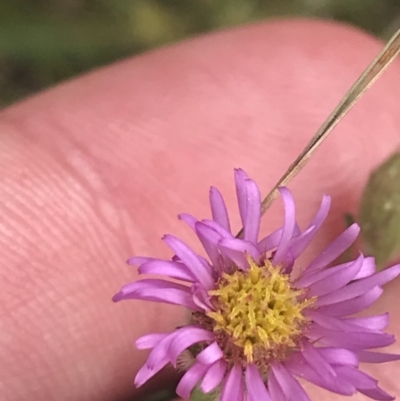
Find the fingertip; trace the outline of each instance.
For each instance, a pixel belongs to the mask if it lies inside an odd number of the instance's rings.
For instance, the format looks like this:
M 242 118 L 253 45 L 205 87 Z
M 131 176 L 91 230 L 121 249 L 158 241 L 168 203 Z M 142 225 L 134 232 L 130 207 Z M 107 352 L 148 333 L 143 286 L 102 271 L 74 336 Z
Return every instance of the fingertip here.
M 211 183 L 223 191 L 230 211 L 236 210 L 232 169 L 240 165 L 260 186 L 264 194 L 272 186 L 381 47 L 378 41 L 353 28 L 333 23 L 309 21 L 281 21 L 256 25 L 209 35 L 150 53 L 107 68 L 60 86 L 1 112 L 1 122 L 5 140 L 15 148 L 11 162 L 3 160 L 1 177 L 16 177 L 13 183 L 0 186 L 5 203 L 18 217 L 9 224 L 10 231 L 2 238 L 12 270 L 7 273 L 7 283 L 22 282 L 20 274 L 31 276 L 25 294 L 37 312 L 37 319 L 24 321 L 33 341 L 27 343 L 21 335 L 20 320 L 28 311 L 13 307 L 12 332 L 22 345 L 6 360 L 24 360 L 14 373 L 4 372 L 11 384 L 17 376 L 31 381 L 31 372 L 39 370 L 52 381 L 38 390 L 36 381 L 25 387 L 26 394 L 39 400 L 59 397 L 75 388 L 92 396 L 104 390 L 131 393 L 131 379 L 146 356 L 132 352 L 132 339 L 152 329 L 169 330 L 185 319 L 183 311 L 158 305 L 125 303 L 109 306 L 109 287 L 138 276 L 117 262 L 132 254 L 165 255 L 158 238 L 165 231 L 186 235 L 173 216 L 183 210 L 208 216 L 207 189 Z M 332 196 L 334 206 L 321 240 L 312 250 L 320 249 L 342 229 L 340 219 L 343 211 L 355 211 L 361 191 L 371 169 L 391 153 L 399 143 L 400 117 L 398 112 L 400 71 L 396 62 L 331 136 L 291 186 L 303 222 L 309 221 L 325 192 Z M 52 299 L 54 286 L 58 289 L 64 314 L 52 313 L 42 308 L 42 300 Z M 281 214 L 272 212 L 265 221 L 265 229 L 270 231 L 281 222 Z M 85 361 L 85 376 L 74 370 L 77 354 Z M 240 228 L 240 218 L 237 212 L 232 219 L 233 224 Z M 19 253 L 15 252 L 14 238 L 19 238 Z M 31 232 L 43 235 L 39 243 Z M 65 330 L 71 324 L 74 335 Z M 30 266 L 28 273 L 18 267 Z

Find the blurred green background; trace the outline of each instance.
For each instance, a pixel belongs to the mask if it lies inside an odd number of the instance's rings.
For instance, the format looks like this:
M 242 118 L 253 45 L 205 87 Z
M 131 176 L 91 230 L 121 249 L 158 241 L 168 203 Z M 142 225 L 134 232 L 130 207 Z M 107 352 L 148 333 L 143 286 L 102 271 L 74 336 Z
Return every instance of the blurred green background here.
M 400 0 L 0 0 L 0 107 L 4 107 L 21 98 L 88 70 L 143 51 L 199 33 L 278 16 L 313 16 L 348 21 L 386 39 L 400 24 Z

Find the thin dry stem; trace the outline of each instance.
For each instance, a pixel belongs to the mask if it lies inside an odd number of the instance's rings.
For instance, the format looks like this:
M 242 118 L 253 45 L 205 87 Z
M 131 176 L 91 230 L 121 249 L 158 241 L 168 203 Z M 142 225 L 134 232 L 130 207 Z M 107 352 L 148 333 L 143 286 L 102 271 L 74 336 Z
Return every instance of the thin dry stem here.
M 365 92 L 380 76 L 400 52 L 400 28 L 389 41 L 383 49 L 354 84 L 352 86 L 338 105 L 319 129 L 306 146 L 264 199 L 261 204 L 261 214 L 263 215 L 273 202 L 278 194 L 278 188 L 281 186 L 286 186 L 304 167 L 307 163 L 309 159 L 315 151 L 329 135 L 333 129 L 350 110 Z M 236 236 L 243 237 L 243 227 Z

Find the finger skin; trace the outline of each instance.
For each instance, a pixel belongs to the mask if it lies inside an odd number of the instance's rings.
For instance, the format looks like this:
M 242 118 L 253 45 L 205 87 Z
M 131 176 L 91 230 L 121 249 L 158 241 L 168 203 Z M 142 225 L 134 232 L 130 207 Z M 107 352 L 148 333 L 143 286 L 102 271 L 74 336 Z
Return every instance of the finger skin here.
M 123 261 L 131 255 L 172 256 L 159 239 L 165 231 L 183 237 L 198 250 L 198 245 L 186 227 L 175 218 L 179 212 L 189 212 L 201 217 L 209 216 L 207 197 L 209 185 L 218 186 L 227 197 L 234 227 L 240 228 L 235 206 L 232 172 L 234 167 L 242 167 L 257 181 L 265 194 L 292 161 L 350 86 L 382 47 L 378 41 L 352 28 L 331 23 L 293 20 L 266 23 L 213 34 L 149 53 L 106 68 L 72 81 L 11 107 L 0 114 L 0 197 L 1 201 L 0 245 L 3 253 L 0 262 L 0 392 L 5 400 L 117 400 L 134 393 L 133 376 L 145 359 L 147 353 L 134 351 L 134 339 L 150 331 L 168 331 L 184 322 L 184 311 L 176 307 L 135 301 L 113 304 L 110 299 L 120 286 L 137 278 L 135 268 L 126 266 Z M 400 65 L 397 61 L 345 119 L 290 186 L 297 200 L 300 223 L 307 223 L 315 211 L 323 193 L 329 193 L 333 199 L 332 212 L 320 236 L 303 259 L 302 264 L 343 229 L 342 213 L 356 210 L 362 189 L 371 170 L 398 148 L 400 137 Z M 400 388 L 393 375 L 399 363 L 375 367 L 376 375 L 393 395 L 400 395 Z M 263 233 L 281 223 L 281 206 L 278 200 L 263 220 Z M 391 307 L 398 281 L 391 285 L 384 298 L 376 307 L 381 313 Z M 315 399 L 340 400 L 337 396 L 314 390 Z M 398 314 L 393 314 L 391 330 L 400 334 Z

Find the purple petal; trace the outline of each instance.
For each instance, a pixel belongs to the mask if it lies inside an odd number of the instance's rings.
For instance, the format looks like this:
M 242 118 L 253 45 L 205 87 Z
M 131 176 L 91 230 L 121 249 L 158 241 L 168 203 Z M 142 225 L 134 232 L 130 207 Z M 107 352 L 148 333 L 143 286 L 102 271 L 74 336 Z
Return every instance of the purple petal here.
M 193 389 L 202 377 L 204 376 L 208 369 L 208 366 L 202 364 L 198 362 L 196 362 L 184 375 L 178 384 L 176 389 L 176 393 L 181 397 L 188 400 Z
M 332 262 L 354 243 L 359 233 L 360 229 L 357 224 L 353 224 L 348 228 L 333 241 L 305 270 L 308 273 L 315 271 L 320 270 L 328 266 Z
M 254 244 L 258 243 L 257 242 L 259 233 L 261 217 L 261 196 L 258 187 L 254 181 L 249 179 L 245 180 L 246 190 L 246 215 L 244 225 L 244 240 L 248 241 Z
M 336 303 L 331 305 L 325 306 L 318 308 L 318 311 L 323 314 L 334 316 L 341 316 L 350 315 L 362 311 L 371 305 L 383 294 L 383 289 L 378 286 L 360 296 L 349 301 L 345 301 Z
M 163 275 L 172 278 L 178 279 L 184 281 L 191 282 L 195 281 L 194 277 L 183 263 L 170 261 L 158 260 L 154 260 L 145 263 L 140 266 L 138 270 L 140 274 L 150 274 Z
M 236 399 L 233 401 L 247 401 L 246 398 L 245 392 L 243 378 L 241 373 L 239 384 L 238 382 L 238 389 Z
M 374 379 L 365 373 L 361 371 L 356 368 L 349 366 L 338 366 L 335 368 L 339 376 L 341 376 L 346 379 L 350 382 L 358 389 L 371 389 L 375 388 L 377 384 L 377 380 Z
M 299 288 L 306 288 L 311 286 L 319 281 L 326 279 L 331 276 L 340 272 L 347 269 L 355 263 L 355 261 L 353 261 L 338 265 L 337 265 L 328 269 L 318 271 L 308 274 L 301 275 L 296 282 L 296 286 Z M 354 280 L 365 277 L 369 276 L 375 272 L 375 267 L 374 258 L 368 257 L 363 259 L 362 266 L 360 270 L 353 279 Z
M 327 269 L 307 274 L 303 274 L 296 280 L 295 284 L 297 288 L 306 288 L 310 287 L 316 283 L 320 282 L 321 280 L 325 280 L 338 273 L 346 269 L 350 266 L 354 264 L 354 262 L 350 262 L 342 264 Z
M 319 281 L 309 287 L 309 296 L 311 297 L 315 296 L 320 297 L 333 292 L 343 287 L 349 283 L 358 274 L 361 269 L 364 260 L 363 255 L 360 255 L 352 264 L 344 269 L 335 272 L 335 274 L 330 275 L 326 278 Z M 327 270 L 333 270 L 332 268 Z
M 351 324 L 370 331 L 379 331 L 383 330 L 388 326 L 389 322 L 389 313 L 378 315 L 362 318 L 348 318 L 344 319 L 344 321 Z
M 206 269 L 209 270 L 212 276 L 216 273 L 215 272 L 213 268 L 213 266 L 211 266 L 208 260 L 204 257 L 200 255 L 196 255 L 197 257 Z
M 198 222 L 195 226 L 195 231 L 201 242 L 205 250 L 211 261 L 215 267 L 219 265 L 221 258 L 220 253 L 218 249 L 218 242 L 222 239 L 221 235 L 211 228 L 202 222 Z
M 400 359 L 400 355 L 398 354 L 388 354 L 369 351 L 361 351 L 359 352 L 358 353 L 360 362 L 375 363 L 381 363 L 398 360 Z
M 245 378 L 247 391 L 247 401 L 272 401 L 264 382 L 257 367 L 253 364 L 248 364 L 245 374 Z
M 235 238 L 232 233 L 228 231 L 217 223 L 212 220 L 204 219 L 201 222 L 218 233 L 222 238 Z
M 198 220 L 193 216 L 189 214 L 185 213 L 182 213 L 178 215 L 178 217 L 181 221 L 185 222 L 188 226 L 194 230 L 195 230 L 195 225 Z
M 293 237 L 290 243 L 290 248 L 289 246 L 290 251 L 294 253 L 295 256 L 296 254 L 296 258 L 302 253 L 306 246 L 304 243 L 309 242 L 311 242 L 312 238 L 315 236 L 316 232 L 315 228 L 316 227 L 313 226 L 309 227 L 303 232 L 298 235 L 293 234 Z
M 136 387 L 140 387 L 141 386 L 151 378 L 155 375 L 168 364 L 168 360 L 169 359 L 165 358 L 162 360 L 156 365 L 152 368 L 147 367 L 149 366 L 143 365 L 136 375 L 134 383 Z
M 212 272 L 210 266 L 204 264 L 202 260 L 185 244 L 177 238 L 171 235 L 165 235 L 163 238 L 167 245 L 171 248 L 187 267 L 195 278 L 201 284 L 207 289 L 211 289 L 214 284 L 214 280 L 212 276 Z
M 219 360 L 212 365 L 209 369 L 205 375 L 201 385 L 201 389 L 204 393 L 208 393 L 215 389 L 222 381 L 224 377 L 227 367 L 227 363 L 223 360 Z
M 218 342 L 213 342 L 198 354 L 196 358 L 199 362 L 206 365 L 210 365 L 216 362 L 222 358 L 223 357 L 223 353 L 217 343 Z
M 320 208 L 314 218 L 310 224 L 309 228 L 301 235 L 297 238 L 293 240 L 293 242 L 290 247 L 290 249 L 295 259 L 296 259 L 302 254 L 324 222 L 329 212 L 330 207 L 331 203 L 331 199 L 329 195 L 324 195 L 322 199 Z
M 331 197 L 328 195 L 323 195 L 320 207 L 317 213 L 314 218 L 310 224 L 310 226 L 319 227 L 321 227 L 325 220 L 328 215 L 331 204 Z
M 376 388 L 372 389 L 359 389 L 358 391 L 363 394 L 370 398 L 377 400 L 384 401 L 391 401 L 395 399 L 396 398 L 392 396 L 380 388 L 381 387 L 376 386 Z
M 376 272 L 376 269 L 375 258 L 371 257 L 365 257 L 364 260 L 363 265 L 360 271 L 353 280 L 359 279 L 370 276 Z
M 194 284 L 191 288 L 193 302 L 199 307 L 205 311 L 216 310 L 213 306 L 210 301 L 210 297 L 205 289 L 199 284 Z
M 261 256 L 261 254 L 258 250 L 253 244 L 243 240 L 237 239 L 223 239 L 219 244 L 219 249 L 231 259 L 237 266 L 243 270 L 248 270 L 249 266 L 246 256 L 246 254 L 250 255 L 254 260 L 258 260 Z
M 313 324 L 310 329 L 308 334 L 309 338 L 316 340 L 320 343 L 325 345 L 332 346 L 344 347 L 349 349 L 356 350 L 375 348 L 387 346 L 393 343 L 395 340 L 394 336 L 385 333 L 363 332 L 344 332 L 340 330 L 332 330 L 321 327 L 315 324 Z
M 184 291 L 189 291 L 188 287 L 184 285 L 169 281 L 160 279 L 143 279 L 127 284 L 121 288 L 120 293 L 123 295 L 127 295 L 131 293 L 135 293 L 142 290 L 153 289 L 178 289 Z
M 235 238 L 232 234 L 219 225 L 215 221 L 205 219 L 201 221 L 201 227 L 207 227 L 210 237 L 209 240 L 213 240 L 216 242 L 217 238 L 214 233 L 215 232 L 221 237 L 218 237 L 218 242 L 222 237 L 223 239 L 227 238 L 232 239 L 230 238 Z M 216 269 L 223 271 L 229 272 L 233 266 L 232 262 L 227 256 L 223 254 L 219 254 L 220 259 L 214 261 L 214 258 L 217 258 L 217 255 L 213 256 L 212 260 Z M 203 231 L 203 234 L 206 234 L 206 231 Z
M 313 369 L 312 368 L 300 353 L 295 353 L 291 355 L 289 360 L 285 362 L 285 366 L 294 374 L 299 377 L 304 379 L 318 386 L 339 394 L 346 395 L 352 395 L 356 393 L 356 388 L 346 381 L 342 380 L 338 378 L 334 381 L 325 381 L 320 374 Z
M 227 209 L 223 198 L 219 190 L 215 187 L 211 187 L 209 195 L 212 214 L 213 220 L 225 229 L 231 233 L 231 229 Z
M 311 401 L 307 394 L 303 388 L 299 383 L 285 367 L 281 364 L 273 363 L 271 366 L 276 379 L 283 392 L 289 400 L 304 401 Z
M 328 329 L 339 330 L 346 332 L 374 332 L 378 331 L 371 328 L 378 325 L 382 325 L 383 321 L 381 317 L 370 321 L 370 327 L 365 326 L 361 326 L 353 323 L 353 319 L 346 319 L 333 317 L 328 315 L 322 314 L 317 311 L 311 311 L 307 314 L 313 321 L 317 323 L 321 326 Z
M 295 216 L 295 203 L 292 195 L 290 191 L 284 187 L 278 188 L 284 204 L 285 215 L 284 220 L 284 224 L 281 238 L 275 254 L 272 261 L 275 266 L 281 263 L 289 249 L 291 239 L 292 239 L 296 223 Z
M 150 290 L 143 290 L 139 292 L 134 296 L 131 294 L 125 297 L 124 299 L 138 299 L 150 301 L 155 302 L 160 302 L 175 305 L 183 306 L 196 311 L 200 311 L 201 309 L 193 300 L 192 296 L 184 291 L 173 289 L 166 289 L 160 292 L 159 289 L 152 289 Z
M 246 179 L 249 178 L 245 172 L 241 169 L 235 169 L 234 173 L 236 189 L 236 193 L 238 202 L 239 210 L 242 223 L 243 227 L 245 225 L 246 217 L 247 196 Z
M 350 365 L 357 367 L 359 363 L 358 354 L 354 352 L 347 349 L 334 347 L 320 347 L 316 348 L 317 352 L 321 355 L 324 360 L 330 364 Z
M 309 342 L 305 342 L 301 351 L 304 357 L 311 367 L 326 381 L 334 381 L 337 375 L 333 368 L 331 366 L 321 355 Z
M 141 369 L 141 374 L 136 379 L 142 384 L 146 381 L 165 366 L 169 362 L 168 355 L 168 350 L 171 342 L 175 336 L 177 332 L 173 332 L 162 339 L 152 350 L 145 364 L 145 368 Z
M 154 347 L 150 353 L 145 365 L 151 370 L 153 369 L 161 363 L 164 363 L 166 359 L 169 363 L 168 352 L 169 348 L 172 341 L 179 332 L 179 330 L 171 333 L 164 338 Z
M 279 244 L 282 234 L 283 229 L 279 228 L 261 240 L 260 241 L 257 246 L 260 251 L 260 252 L 265 253 L 277 247 Z M 293 236 L 296 237 L 302 235 L 301 231 L 297 223 L 296 222 Z M 292 240 L 295 241 L 296 239 Z
M 271 250 L 277 247 L 282 236 L 282 233 L 283 229 L 279 228 L 261 240 L 260 241 L 257 245 L 257 247 L 262 253 L 266 253 Z
M 137 339 L 135 344 L 137 349 L 147 349 L 154 348 L 158 343 L 169 335 L 169 333 L 152 333 L 143 336 Z
M 184 306 L 194 310 L 199 310 L 199 307 L 194 302 L 190 292 L 190 288 L 180 284 L 158 279 L 144 279 L 129 284 L 123 287 L 120 292 L 113 296 L 113 301 L 116 302 L 129 299 L 138 299 L 172 304 Z
M 295 260 L 293 256 L 289 250 L 281 261 L 280 263 L 281 269 L 281 271 L 285 274 L 289 274 L 292 272 Z
M 288 400 L 276 378 L 274 374 L 274 371 L 271 369 L 268 375 L 268 389 L 272 400 L 275 401 L 288 401 Z
M 319 298 L 315 303 L 313 307 L 316 307 L 349 300 L 363 294 L 367 291 L 377 286 L 383 285 L 397 277 L 400 273 L 400 265 L 396 265 L 391 267 L 373 275 L 359 280 L 344 287 L 334 292 Z
M 165 366 L 169 363 L 167 352 L 171 341 L 174 337 L 176 333 L 175 332 L 167 335 L 163 338 L 155 345 L 148 358 L 144 366 L 140 369 L 135 378 L 135 385 L 138 387 L 142 385 L 157 373 Z
M 394 398 L 377 386 L 377 380 L 376 380 L 365 373 L 358 370 L 358 369 L 346 366 L 337 366 L 336 370 L 338 374 L 353 384 L 357 389 L 361 393 L 371 398 L 378 400 L 386 401 L 393 400 Z
M 242 370 L 238 365 L 234 365 L 228 374 L 222 390 L 221 401 L 242 401 L 244 397 L 243 385 L 242 376 Z
M 175 367 L 177 360 L 178 356 L 186 349 L 191 346 L 197 343 L 205 341 L 214 341 L 214 334 L 207 330 L 197 327 L 190 326 L 186 326 L 178 331 L 172 340 L 168 351 L 168 355 L 171 362 Z

